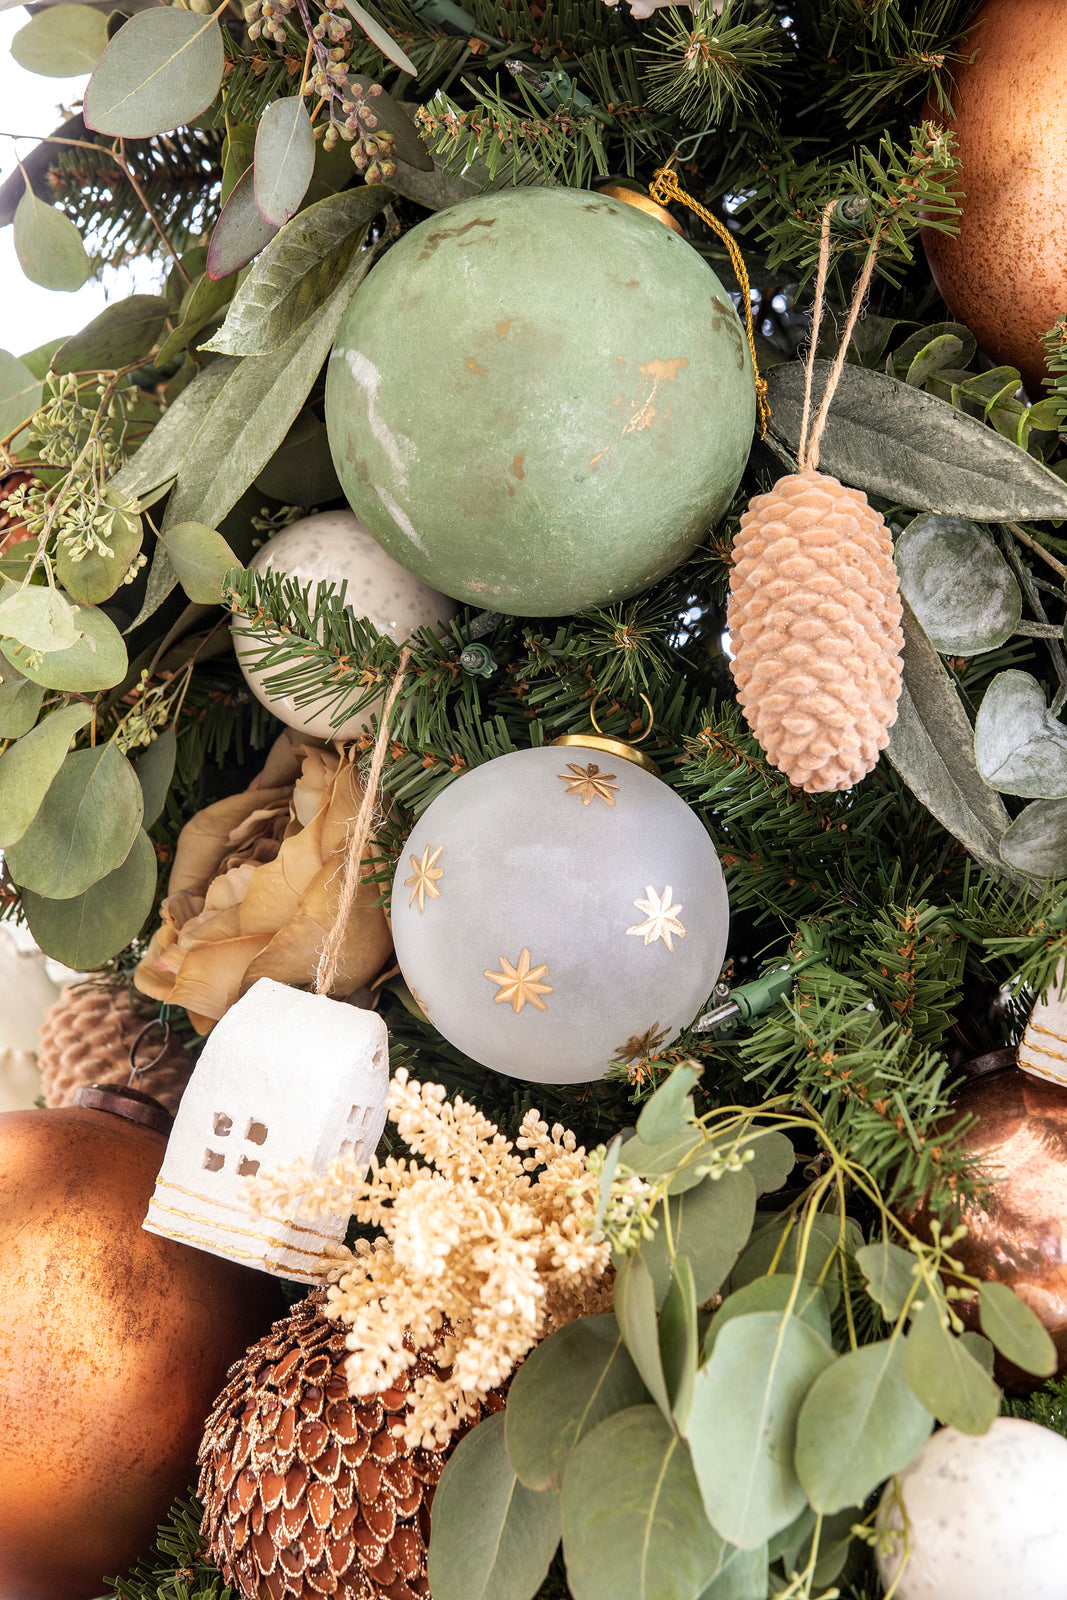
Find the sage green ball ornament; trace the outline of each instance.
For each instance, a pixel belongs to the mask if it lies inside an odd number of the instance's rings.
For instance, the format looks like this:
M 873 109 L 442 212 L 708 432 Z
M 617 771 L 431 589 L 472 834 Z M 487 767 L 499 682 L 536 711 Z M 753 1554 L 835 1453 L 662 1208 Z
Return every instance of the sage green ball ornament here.
M 648 587 L 682 562 L 729 505 L 747 460 L 756 413 L 753 369 L 741 322 L 724 287 L 695 249 L 663 223 L 622 201 L 579 189 L 523 188 L 470 199 L 421 223 L 390 249 L 360 286 L 342 320 L 327 374 L 326 421 L 335 466 L 351 508 L 390 555 L 428 585 L 459 600 L 509 614 L 562 615 L 625 598 Z

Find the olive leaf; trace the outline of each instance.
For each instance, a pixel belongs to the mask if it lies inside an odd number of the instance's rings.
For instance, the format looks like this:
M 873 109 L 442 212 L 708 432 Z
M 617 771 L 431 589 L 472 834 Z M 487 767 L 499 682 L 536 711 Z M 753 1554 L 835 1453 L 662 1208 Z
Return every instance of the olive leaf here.
M 91 264 L 77 228 L 71 220 L 37 197 L 28 186 L 15 211 L 13 230 L 14 248 L 22 270 L 31 281 L 49 290 L 71 292 L 81 287 L 89 276 Z
M 24 834 L 32 822 L 49 788 L 68 752 L 73 737 L 92 717 L 92 706 L 78 703 L 53 712 L 8 748 L 0 758 L 0 849 L 9 850 Z
M 706 1518 L 688 1450 L 654 1405 L 639 1405 L 613 1414 L 585 1436 L 566 1462 L 561 1487 L 562 1528 L 568 1587 L 576 1600 L 691 1600 L 706 1589 L 732 1553 Z
M 215 17 L 160 5 L 132 16 L 112 38 L 89 81 L 84 100 L 84 118 L 88 129 L 125 138 L 144 138 L 171 131 L 192 121 L 211 105 L 223 80 L 224 56 L 222 33 Z
M 849 364 L 843 369 L 820 445 L 820 470 L 897 504 L 986 523 L 1067 518 L 1067 485 L 1026 452 L 979 421 L 918 388 L 872 370 Z M 801 362 L 789 362 L 772 368 L 767 375 L 771 419 L 770 430 L 795 456 L 799 442 L 805 374 Z M 813 386 L 813 406 L 819 407 L 830 363 L 817 361 Z
M 272 101 L 260 118 L 254 148 L 253 180 L 255 203 L 265 222 L 280 228 L 296 213 L 312 178 L 315 162 L 315 139 L 309 115 L 300 94 Z
M 1022 615 L 1022 595 L 1017 581 L 990 534 L 970 520 L 924 512 L 911 521 L 897 540 L 894 553 L 901 589 L 935 649 L 943 653 L 975 654 L 998 647 L 1015 631 Z
M 129 497 L 144 497 L 173 479 L 190 454 L 202 423 L 237 365 L 236 361 L 226 357 L 220 357 L 209 363 L 166 410 L 152 431 L 133 457 L 110 481 L 110 488 Z
M 62 341 L 51 359 L 51 369 L 57 373 L 113 370 L 139 360 L 151 351 L 169 314 L 168 302 L 163 296 L 136 294 L 107 307 L 79 332 Z
M 48 955 L 77 971 L 92 970 L 128 946 L 141 930 L 153 904 L 157 879 L 157 860 L 152 842 L 141 828 L 122 863 L 80 895 L 64 899 L 46 898 L 24 889 L 21 902 L 27 923 L 38 946 Z
M 939 657 L 905 599 L 902 622 L 905 639 L 903 681 L 896 719 L 885 754 L 917 797 L 980 863 L 999 876 L 1008 875 L 998 847 L 1011 819 L 998 794 L 985 781 L 975 760 L 972 727 L 958 694 Z
M 462 1439 L 449 1459 L 434 1495 L 434 1510 L 427 1573 L 436 1600 L 531 1600 L 543 1583 L 560 1538 L 559 1496 L 553 1491 L 534 1492 L 518 1480 L 508 1457 L 505 1441 L 505 1418 L 498 1414 L 485 1419 Z
M 509 1390 L 506 1413 L 506 1437 L 509 1457 L 521 1481 L 534 1490 L 555 1486 L 568 1456 L 584 1436 L 607 1417 L 620 1410 L 647 1402 L 648 1393 L 626 1348 L 616 1319 L 612 1314 L 580 1318 L 565 1325 L 535 1347 L 517 1371 Z
M 301 412 L 270 460 L 254 480 L 255 487 L 283 504 L 311 507 L 343 496 L 334 466 L 326 427 L 308 406 Z
M 1034 799 L 1058 799 L 1067 796 L 1067 728 L 1049 711 L 1041 685 L 1028 673 L 1012 669 L 998 674 L 987 689 L 978 713 L 974 733 L 974 755 L 984 781 L 999 791 Z
M 233 277 L 217 281 L 204 272 L 192 285 L 184 297 L 179 320 L 158 351 L 155 360 L 161 366 L 172 360 L 190 345 L 197 334 L 213 321 L 232 298 L 236 285 Z
M 283 345 L 332 294 L 363 242 L 367 225 L 391 198 L 387 189 L 363 186 L 323 199 L 299 214 L 273 237 L 236 293 L 221 329 L 201 348 L 236 355 L 264 354 Z
M 39 75 L 54 77 L 78 76 L 92 71 L 107 45 L 107 18 L 89 4 L 56 4 L 40 12 L 13 36 L 10 46 L 11 55 L 24 69 Z
M 143 795 L 132 766 L 111 743 L 97 748 L 74 752 L 66 758 L 46 792 L 33 819 L 17 843 L 5 855 L 14 882 L 49 899 L 66 899 L 81 894 L 124 862 L 142 823 Z

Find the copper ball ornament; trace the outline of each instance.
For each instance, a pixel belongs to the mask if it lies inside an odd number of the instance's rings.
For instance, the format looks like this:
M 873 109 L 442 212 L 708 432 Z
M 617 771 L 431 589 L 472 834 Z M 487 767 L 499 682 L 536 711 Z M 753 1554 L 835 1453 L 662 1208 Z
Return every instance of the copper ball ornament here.
M 1067 1370 L 1067 1091 L 1011 1067 L 997 1069 L 966 1084 L 952 1104 L 952 1120 L 972 1115 L 976 1120 L 963 1140 L 965 1148 L 981 1159 L 981 1176 L 990 1184 L 980 1201 L 966 1205 L 961 1217 L 970 1232 L 951 1250 L 969 1276 L 1007 1285 L 1033 1310 L 1056 1344 L 1059 1374 Z M 1011 1388 L 1033 1388 L 1039 1380 L 997 1357 L 997 1378 Z M 980 1332 L 977 1302 L 958 1302 L 953 1305 L 967 1326 Z M 921 1207 L 911 1221 L 922 1232 L 927 1213 Z
M 1067 31 L 1062 0 L 992 0 L 979 11 L 958 49 L 974 60 L 954 67 L 953 118 L 943 118 L 931 97 L 923 112 L 956 134 L 964 197 L 959 235 L 954 238 L 926 229 L 922 239 L 937 288 L 954 316 L 971 329 L 984 353 L 996 362 L 1018 367 L 1032 399 L 1041 399 L 1047 371 L 1041 337 L 1067 309 L 1067 191 L 1064 181 L 1064 151 L 1067 146 Z
M 172 1501 L 191 1482 L 204 1419 L 230 1362 L 260 1332 L 278 1308 L 278 1287 L 256 1272 L 143 1231 L 141 1226 L 165 1147 L 164 1133 L 105 1111 L 77 1106 L 0 1114 L 0 1281 L 6 1328 L 0 1348 L 0 1412 L 4 1419 L 4 1448 L 0 1471 L 0 1593 L 4 1600 L 91 1600 L 148 1548 Z

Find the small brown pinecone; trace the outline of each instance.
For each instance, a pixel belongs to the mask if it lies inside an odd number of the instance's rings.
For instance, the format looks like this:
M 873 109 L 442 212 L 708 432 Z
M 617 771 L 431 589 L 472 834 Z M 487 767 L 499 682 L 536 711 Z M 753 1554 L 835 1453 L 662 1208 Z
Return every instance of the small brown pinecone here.
M 132 1012 L 127 990 L 78 983 L 67 988 L 43 1016 L 38 1060 L 46 1106 L 55 1107 L 71 1105 L 79 1088 L 96 1083 L 126 1083 L 131 1073 L 130 1048 L 153 1015 Z M 161 1059 L 134 1080 L 138 1087 L 158 1098 L 171 1112 L 175 1112 L 195 1062 L 177 1038 L 168 1038 Z M 163 1036 L 158 1028 L 151 1029 L 136 1052 L 136 1065 L 144 1068 L 159 1052 Z
M 199 1494 L 206 1506 L 200 1532 L 208 1541 L 210 1558 L 245 1600 L 313 1600 L 324 1594 L 347 1600 L 429 1600 L 426 1572 L 430 1505 L 449 1450 L 465 1430 L 459 1430 L 445 1450 L 409 1449 L 392 1432 L 405 1410 L 409 1386 L 416 1376 L 439 1372 L 431 1357 L 422 1353 L 393 1388 L 361 1400 L 350 1398 L 343 1365 L 347 1358 L 346 1327 L 323 1316 L 324 1292 L 312 1291 L 230 1370 L 228 1384 L 211 1411 L 200 1450 Z
M 793 784 L 811 793 L 848 789 L 874 768 L 895 720 L 902 675 L 901 607 L 890 533 L 863 493 L 811 468 L 779 479 L 769 493 L 752 498 L 735 540 L 727 620 L 734 657 L 731 664 L 743 713 L 771 764 L 784 772 Z

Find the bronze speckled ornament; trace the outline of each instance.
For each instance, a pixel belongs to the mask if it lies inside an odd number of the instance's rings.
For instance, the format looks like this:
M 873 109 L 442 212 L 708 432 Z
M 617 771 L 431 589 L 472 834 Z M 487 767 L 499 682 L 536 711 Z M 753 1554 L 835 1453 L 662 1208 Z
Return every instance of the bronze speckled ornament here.
M 202 1469 L 198 1492 L 206 1505 L 202 1527 L 212 1559 L 245 1600 L 313 1600 L 328 1593 L 340 1600 L 429 1600 L 426 1572 L 430 1504 L 449 1450 L 406 1449 L 392 1431 L 406 1408 L 409 1386 L 418 1375 L 438 1371 L 428 1355 L 420 1355 L 398 1386 L 362 1400 L 350 1398 L 344 1371 L 347 1328 L 322 1315 L 323 1293 L 315 1290 L 236 1364 L 209 1417 L 200 1453 Z
M 203 1420 L 231 1359 L 262 1330 L 277 1305 L 277 1287 L 263 1275 L 142 1231 L 141 1226 L 166 1143 L 163 1133 L 104 1111 L 79 1107 L 0 1114 L 0 1284 L 6 1332 L 0 1344 L 0 1410 L 5 1431 L 0 1466 L 0 1595 L 5 1600 L 90 1600 L 105 1590 L 105 1576 L 119 1574 L 144 1552 L 173 1499 L 191 1480 Z
M 1061 1375 L 1067 1368 L 1067 1090 L 1048 1084 L 1010 1066 L 968 1082 L 952 1105 L 952 1117 L 973 1116 L 978 1120 L 964 1139 L 968 1149 L 981 1157 L 990 1185 L 981 1205 L 969 1206 L 963 1216 L 970 1233 L 952 1249 L 970 1276 L 1006 1284 L 1033 1310 L 1056 1343 Z M 1037 1380 L 1005 1364 L 998 1356 L 997 1377 L 1010 1387 L 1032 1387 Z M 954 1307 L 970 1328 L 979 1329 L 977 1304 L 959 1301 Z M 913 1220 L 920 1229 L 926 1219 L 921 1209 Z

